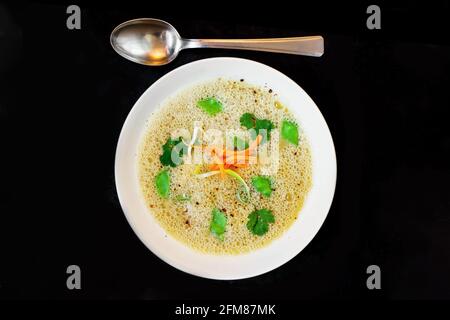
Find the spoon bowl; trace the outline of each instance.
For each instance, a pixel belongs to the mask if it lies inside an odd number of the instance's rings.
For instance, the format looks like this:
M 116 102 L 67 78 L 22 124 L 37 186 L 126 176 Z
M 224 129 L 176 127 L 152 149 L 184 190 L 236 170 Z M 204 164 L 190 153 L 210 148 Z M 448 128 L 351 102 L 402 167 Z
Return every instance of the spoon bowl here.
M 176 58 L 181 47 L 182 41 L 180 36 L 176 29 L 168 23 L 162 20 L 147 18 L 141 18 L 124 22 L 116 27 L 112 32 L 110 38 L 111 44 L 117 53 L 127 59 L 141 64 L 153 66 L 163 65 L 167 64 Z

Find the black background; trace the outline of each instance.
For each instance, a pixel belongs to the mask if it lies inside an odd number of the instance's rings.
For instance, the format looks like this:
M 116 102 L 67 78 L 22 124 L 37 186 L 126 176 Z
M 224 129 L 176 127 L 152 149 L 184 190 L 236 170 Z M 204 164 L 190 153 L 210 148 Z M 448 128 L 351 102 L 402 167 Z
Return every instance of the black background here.
M 0 297 L 6 299 L 193 299 L 350 299 L 450 299 L 450 275 L 449 118 L 450 50 L 446 22 L 450 7 L 447 2 L 389 5 L 380 3 L 382 30 L 366 29 L 366 3 L 345 6 L 322 3 L 315 5 L 300 2 L 294 7 L 280 2 L 255 5 L 248 3 L 183 3 L 115 4 L 108 2 L 95 5 L 74 0 L 81 8 L 81 30 L 66 29 L 66 5 L 43 2 L 0 4 L 0 132 L 1 136 L 0 269 Z M 270 273 L 241 281 L 214 281 L 188 275 L 162 262 L 141 243 L 127 223 L 116 195 L 113 172 L 115 148 L 122 124 L 134 103 L 148 86 L 167 72 L 191 61 L 215 56 L 231 56 L 247 58 L 272 66 L 293 79 L 312 97 L 325 117 L 334 139 L 338 162 L 337 190 L 327 220 L 313 241 L 294 259 Z M 318 58 L 228 50 L 193 50 L 182 52 L 171 65 L 154 68 L 134 64 L 118 56 L 109 45 L 109 34 L 116 24 L 136 17 L 153 17 L 168 20 L 187 38 L 271 37 L 322 34 L 326 40 L 325 56 Z M 382 289 L 369 291 L 366 286 L 366 267 L 372 264 L 380 265 L 382 275 Z M 66 289 L 66 267 L 72 264 L 80 265 L 82 272 L 82 290 Z

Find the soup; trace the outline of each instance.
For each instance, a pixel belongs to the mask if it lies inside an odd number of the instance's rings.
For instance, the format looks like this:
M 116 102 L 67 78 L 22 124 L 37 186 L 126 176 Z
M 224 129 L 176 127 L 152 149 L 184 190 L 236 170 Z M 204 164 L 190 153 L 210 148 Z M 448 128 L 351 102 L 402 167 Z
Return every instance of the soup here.
M 149 210 L 168 234 L 194 249 L 211 254 L 238 254 L 261 248 L 283 234 L 292 224 L 299 214 L 312 183 L 312 172 L 311 155 L 308 141 L 297 120 L 281 102 L 281 98 L 269 88 L 252 86 L 243 80 L 216 79 L 184 90 L 164 102 L 148 119 L 147 126 L 138 154 L 139 178 L 142 193 Z

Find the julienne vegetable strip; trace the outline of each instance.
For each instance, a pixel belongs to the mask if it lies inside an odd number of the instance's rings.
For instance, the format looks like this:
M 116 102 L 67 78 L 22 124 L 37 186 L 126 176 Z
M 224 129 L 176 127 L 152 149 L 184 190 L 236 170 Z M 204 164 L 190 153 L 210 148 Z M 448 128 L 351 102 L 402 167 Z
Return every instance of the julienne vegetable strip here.
M 188 151 L 187 151 L 189 159 L 190 157 L 191 159 L 191 154 L 192 148 L 196 140 L 197 140 L 198 134 L 200 130 L 203 131 L 201 127 L 195 126 L 193 132 L 192 138 L 190 142 L 188 143 L 187 143 L 183 141 L 188 147 Z
M 258 135 L 255 139 L 249 146 L 247 149 L 239 151 L 236 151 L 235 154 L 238 155 L 244 154 L 245 156 L 249 156 L 251 152 L 252 154 L 260 144 L 262 141 L 263 137 L 262 135 Z
M 257 158 L 254 154 L 257 148 L 262 141 L 262 135 L 258 135 L 255 140 L 251 143 L 247 149 L 243 150 L 229 150 L 225 148 L 221 148 L 214 146 L 192 146 L 195 148 L 200 148 L 208 154 L 213 158 L 213 162 L 210 166 L 210 170 L 220 170 L 221 165 L 223 165 L 223 169 L 233 169 L 247 167 L 248 164 L 252 163 L 256 163 Z
M 240 189 L 238 190 L 237 197 L 240 202 L 247 203 L 250 198 L 250 189 L 245 181 L 234 169 L 241 167 L 246 167 L 249 163 L 249 161 L 256 161 L 256 157 L 252 155 L 262 140 L 262 136 L 258 135 L 255 140 L 251 143 L 247 149 L 238 151 L 216 148 L 218 147 L 204 147 L 204 149 L 208 149 L 211 153 L 215 163 L 209 166 L 210 171 L 202 174 L 197 174 L 197 177 L 204 178 L 219 174 L 220 174 L 222 179 L 226 174 L 236 179 L 241 185 Z M 194 169 L 194 173 L 199 172 L 199 165 Z M 244 192 L 244 197 L 240 194 L 240 190 Z
M 231 176 L 240 182 L 246 195 L 246 199 L 244 201 L 240 195 L 237 196 L 238 200 L 244 203 L 246 203 L 249 201 L 250 197 L 250 189 L 249 187 L 242 177 L 236 172 L 230 169 L 226 169 L 225 172 L 227 174 Z
M 214 158 L 216 161 L 219 168 L 220 174 L 222 179 L 225 178 L 225 171 L 223 162 L 216 156 L 218 155 L 215 155 Z
M 246 197 L 246 200 L 243 200 L 241 196 L 237 196 L 237 197 L 240 202 L 247 203 L 250 197 L 250 189 L 249 187 L 243 178 L 236 172 L 230 169 L 225 169 L 224 172 L 225 173 L 236 179 L 241 185 Z M 221 171 L 217 170 L 213 171 L 209 171 L 205 173 L 196 175 L 198 178 L 203 179 L 214 175 L 221 174 Z
M 194 168 L 193 174 L 194 174 L 196 175 L 201 173 L 201 169 L 202 165 L 201 164 L 198 164 L 195 166 L 195 170 Z
M 255 161 L 257 159 L 253 155 L 258 147 L 262 140 L 262 135 L 258 135 L 255 140 L 251 143 L 247 149 L 238 151 L 223 149 L 224 158 L 224 162 L 226 166 L 233 166 L 245 164 L 249 164 L 250 162 L 249 160 Z
M 226 174 L 236 179 L 241 185 L 248 201 L 249 198 L 250 188 L 239 174 L 233 170 L 240 168 L 246 168 L 250 162 L 256 163 L 257 157 L 253 155 L 262 140 L 262 135 L 258 135 L 254 141 L 244 150 L 228 150 L 225 148 L 221 148 L 214 146 L 200 146 L 205 150 L 209 151 L 213 159 L 214 163 L 209 166 L 210 171 L 204 173 L 200 173 L 200 165 L 197 165 L 194 170 L 194 174 L 196 174 L 198 178 L 206 178 L 220 173 L 221 178 L 224 179 Z M 157 189 L 161 197 L 167 198 L 169 193 L 169 179 L 168 171 L 166 170 L 160 172 L 156 178 Z M 195 133 L 190 143 L 186 146 L 189 148 L 195 147 L 192 142 L 197 138 Z M 239 194 L 238 199 L 242 202 L 247 202 L 242 200 L 242 198 Z
M 218 170 L 214 170 L 216 171 L 209 171 L 205 173 L 199 174 L 198 173 L 197 177 L 202 179 L 205 178 L 218 174 L 220 174 L 220 171 Z

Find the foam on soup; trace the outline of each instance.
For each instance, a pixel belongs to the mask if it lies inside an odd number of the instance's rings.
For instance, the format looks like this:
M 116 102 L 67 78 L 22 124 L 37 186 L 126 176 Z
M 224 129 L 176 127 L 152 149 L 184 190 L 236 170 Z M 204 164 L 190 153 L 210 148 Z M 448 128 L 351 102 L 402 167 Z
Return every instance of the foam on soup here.
M 155 177 L 163 168 L 159 158 L 162 152 L 162 147 L 175 129 L 184 128 L 192 131 L 195 121 L 200 121 L 205 130 L 213 128 L 225 131 L 240 128 L 240 116 L 245 113 L 253 113 L 257 118 L 270 119 L 279 129 L 283 120 L 288 119 L 295 120 L 287 108 L 279 103 L 280 98 L 268 88 L 251 86 L 244 81 L 218 79 L 213 81 L 191 87 L 168 99 L 151 115 L 147 122 L 147 128 L 138 153 L 139 177 L 142 193 L 151 213 L 165 230 L 170 235 L 189 246 L 206 253 L 221 254 L 235 254 L 247 252 L 265 246 L 285 232 L 293 223 L 299 214 L 312 182 L 312 169 L 310 147 L 299 122 L 299 142 L 298 146 L 286 142 L 273 135 L 268 145 L 275 143 L 279 144 L 279 161 L 278 170 L 270 175 L 273 185 L 271 197 L 264 197 L 251 187 L 251 177 L 261 175 L 261 164 L 255 164 L 237 171 L 251 188 L 250 202 L 242 204 L 235 196 L 240 183 L 229 177 L 222 178 L 218 175 L 199 180 L 194 173 L 197 164 L 182 164 L 174 168 L 170 167 L 170 196 L 167 200 L 160 197 L 155 186 Z M 270 224 L 268 232 L 262 236 L 255 235 L 246 228 L 248 216 L 253 210 L 264 208 L 271 210 L 275 218 L 275 222 Z M 209 232 L 213 208 L 218 208 L 226 214 L 227 224 L 223 242 Z M 197 106 L 197 101 L 208 97 L 214 97 L 222 103 L 223 111 L 211 117 Z M 190 201 L 176 201 L 175 196 L 188 193 Z

